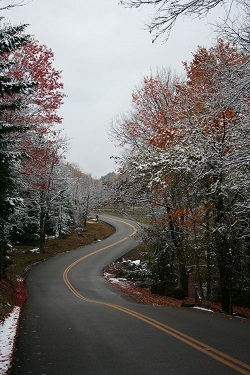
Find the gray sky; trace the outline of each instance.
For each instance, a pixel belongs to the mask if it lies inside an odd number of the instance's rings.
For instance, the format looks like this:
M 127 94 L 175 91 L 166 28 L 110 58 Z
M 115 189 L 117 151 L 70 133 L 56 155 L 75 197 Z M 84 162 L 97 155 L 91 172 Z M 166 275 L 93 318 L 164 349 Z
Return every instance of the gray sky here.
M 55 57 L 55 68 L 62 71 L 62 79 L 67 97 L 63 106 L 60 111 L 60 115 L 64 118 L 62 126 L 65 134 L 70 140 L 71 148 L 67 157 L 67 161 L 77 163 L 84 172 L 91 173 L 93 177 L 100 177 L 115 170 L 114 162 L 109 157 L 120 152 L 109 139 L 107 130 L 112 119 L 121 113 L 130 110 L 131 96 L 134 87 L 140 84 L 143 77 L 163 67 L 170 67 L 180 73 L 183 72 L 181 61 L 190 60 L 198 45 L 210 46 L 215 36 L 207 22 L 212 22 L 213 18 L 221 10 L 217 10 L 208 19 L 179 21 L 176 25 L 168 42 L 163 44 L 161 39 L 152 45 L 151 36 L 144 26 L 149 21 L 149 17 L 153 9 L 147 6 L 143 10 L 125 9 L 118 4 L 118 0 L 33 0 L 24 6 L 1 12 L 1 16 L 5 17 L 13 24 L 28 23 L 27 32 L 33 35 L 40 42 L 53 50 Z

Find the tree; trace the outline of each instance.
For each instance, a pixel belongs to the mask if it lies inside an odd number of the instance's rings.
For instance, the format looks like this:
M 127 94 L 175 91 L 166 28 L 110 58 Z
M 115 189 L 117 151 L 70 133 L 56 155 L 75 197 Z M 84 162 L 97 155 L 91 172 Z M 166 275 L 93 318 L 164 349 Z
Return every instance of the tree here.
M 54 183 L 57 177 L 56 168 L 66 150 L 65 140 L 59 137 L 56 139 L 54 138 L 51 140 L 45 137 L 39 137 L 34 137 L 34 142 L 32 146 L 32 154 L 36 157 L 27 159 L 20 168 L 21 177 L 26 180 L 26 185 L 28 185 L 30 189 L 34 191 L 36 197 L 38 194 L 39 216 L 39 250 L 44 253 L 45 249 L 46 225 L 49 216 L 49 212 L 53 203 L 55 202 L 57 197 L 61 194 L 61 190 L 58 190 L 58 184 Z
M 249 39 L 250 31 L 249 19 L 250 15 L 250 3 L 246 0 L 241 0 L 240 3 L 242 10 L 242 17 L 231 19 L 231 17 L 227 17 L 223 24 L 217 24 L 219 35 L 223 38 L 231 43 L 236 45 L 249 55 L 250 51 L 250 37 Z
M 32 39 L 28 44 L 21 46 L 21 48 L 10 53 L 6 53 L 3 57 L 5 61 L 11 63 L 14 59 L 16 63 L 12 65 L 8 72 L 8 76 L 14 79 L 22 80 L 25 77 L 38 83 L 33 89 L 32 93 L 23 100 L 24 104 L 20 109 L 10 114 L 5 112 L 6 121 L 13 124 L 17 127 L 21 126 L 25 124 L 28 130 L 24 134 L 20 134 L 16 141 L 16 149 L 25 154 L 28 158 L 22 160 L 19 166 L 19 175 L 26 186 L 26 199 L 23 202 L 30 206 L 30 200 L 33 196 L 28 194 L 31 190 L 39 203 L 39 210 L 37 207 L 31 212 L 39 212 L 39 226 L 40 250 L 44 251 L 46 223 L 51 205 L 52 184 L 55 167 L 59 162 L 66 149 L 66 145 L 65 140 L 61 137 L 60 133 L 54 126 L 62 122 L 62 118 L 58 116 L 57 112 L 63 102 L 64 94 L 62 90 L 61 73 L 53 67 L 54 57 L 53 52 L 45 46 Z M 16 92 L 14 100 L 19 101 L 20 94 Z M 35 189 L 40 192 L 38 198 Z
M 17 209 L 12 217 L 13 224 L 12 227 L 12 238 L 13 242 L 24 243 L 36 243 L 39 241 L 40 250 L 45 251 L 45 240 L 46 236 L 52 236 L 59 237 L 68 235 L 71 231 L 73 227 L 79 227 L 78 216 L 78 212 L 81 212 L 81 222 L 83 214 L 79 207 L 78 201 L 79 185 L 79 179 L 83 174 L 78 168 L 75 173 L 75 167 L 68 163 L 64 163 L 59 152 L 64 152 L 65 145 L 63 139 L 58 139 L 56 153 L 52 156 L 50 147 L 47 151 L 47 156 L 43 153 L 40 158 L 40 162 L 37 166 L 37 173 L 35 177 L 35 165 L 31 168 L 26 170 L 21 180 L 19 191 L 20 196 L 23 200 L 22 206 Z M 30 160 L 33 163 L 37 162 L 37 158 L 35 161 Z
M 3 57 L 5 54 L 9 54 L 17 49 L 19 49 L 30 41 L 30 35 L 24 35 L 25 25 L 13 27 L 3 25 L 1 19 L 0 32 L 0 54 L 1 58 L 0 69 L 0 171 L 1 177 L 0 200 L 0 253 L 0 280 L 4 275 L 7 237 L 6 230 L 6 223 L 8 222 L 9 216 L 17 201 L 12 195 L 15 186 L 14 175 L 14 164 L 25 155 L 21 152 L 15 151 L 15 137 L 18 132 L 22 132 L 26 130 L 25 124 L 16 125 L 7 121 L 6 116 L 7 112 L 10 115 L 23 107 L 23 103 L 22 99 L 30 94 L 32 86 L 34 87 L 34 81 L 26 78 L 19 80 L 8 75 L 16 61 L 6 62 Z M 19 96 L 17 100 L 16 95 Z
M 72 202 L 74 209 L 74 219 L 75 225 L 79 228 L 86 227 L 87 215 L 88 217 L 90 207 L 91 195 L 92 191 L 91 187 L 93 182 L 93 180 L 90 174 L 85 174 L 77 165 L 71 164 L 67 165 L 69 172 L 69 176 L 70 190 Z
M 145 5 L 150 5 L 154 8 L 155 12 L 154 16 L 151 23 L 148 27 L 149 31 L 155 35 L 153 41 L 154 41 L 160 36 L 165 35 L 165 40 L 167 40 L 172 29 L 174 27 L 177 20 L 182 17 L 186 17 L 195 16 L 200 18 L 206 16 L 209 12 L 211 10 L 219 5 L 226 7 L 227 4 L 229 9 L 225 12 L 230 13 L 230 9 L 232 5 L 231 1 L 225 0 L 191 0 L 185 1 L 179 0 L 175 1 L 167 0 L 123 0 L 119 3 L 126 7 L 137 8 L 141 7 Z M 235 0 L 234 2 L 240 5 L 245 4 L 245 0 Z
M 25 5 L 24 0 L 19 1 L 15 2 L 15 1 L 8 5 L 0 7 L 0 11 L 5 10 L 6 10 L 10 9 L 14 7 L 21 6 Z M 4 0 L 0 0 L 1 3 Z
M 249 82 L 249 70 L 245 69 L 249 62 L 249 57 L 236 48 L 219 39 L 218 44 L 208 50 L 204 48 L 199 48 L 191 63 L 185 65 L 188 79 L 187 84 L 180 96 L 185 99 L 182 105 L 182 122 L 184 130 L 187 134 L 185 141 L 185 152 L 190 154 L 190 150 L 199 150 L 200 157 L 192 161 L 192 167 L 196 172 L 196 180 L 204 194 L 204 204 L 209 215 L 209 230 L 213 233 L 210 237 L 211 245 L 215 254 L 218 267 L 221 291 L 222 307 L 225 312 L 232 313 L 233 282 L 236 278 L 237 270 L 243 257 L 247 255 L 246 227 L 249 229 L 247 209 L 242 206 L 248 201 L 246 193 L 249 179 L 249 171 L 247 172 L 249 161 L 248 153 L 249 143 L 248 131 L 249 117 L 248 111 L 249 105 L 249 85 L 241 85 L 241 90 L 236 90 L 240 82 Z M 239 205 L 242 209 L 239 215 Z
M 32 92 L 32 95 L 26 98 L 26 107 L 21 113 L 15 113 L 11 120 L 16 123 L 22 122 L 20 123 L 32 124 L 33 130 L 36 125 L 35 130 L 45 132 L 52 125 L 61 123 L 62 119 L 57 113 L 63 102 L 65 95 L 63 92 L 63 84 L 61 81 L 61 71 L 55 69 L 53 65 L 54 63 L 54 56 L 53 51 L 44 45 L 40 45 L 38 41 L 32 39 L 29 43 L 22 46 L 19 50 L 15 50 L 12 54 L 5 54 L 4 59 L 11 62 L 14 58 L 16 62 L 9 71 L 9 74 L 17 79 L 22 79 L 26 77 L 30 78 L 38 83 Z
M 138 191 L 138 186 L 144 200 L 161 210 L 161 216 L 160 223 L 164 222 L 168 229 L 168 240 L 163 247 L 157 247 L 157 257 L 160 262 L 165 262 L 166 255 L 175 252 L 176 270 L 170 277 L 175 278 L 177 273 L 182 287 L 188 295 L 188 274 L 187 259 L 185 250 L 186 246 L 184 239 L 183 220 L 183 211 L 185 207 L 182 193 L 186 181 L 183 174 L 182 175 L 171 166 L 174 162 L 170 152 L 179 142 L 178 130 L 174 122 L 174 107 L 177 78 L 169 71 L 156 76 L 144 78 L 142 86 L 134 91 L 132 97 L 133 111 L 129 118 L 123 116 L 118 128 L 112 127 L 112 132 L 121 143 L 131 147 L 123 162 L 122 170 L 128 174 L 128 180 L 134 187 L 133 192 Z
M 221 292 L 222 307 L 225 312 L 232 313 L 232 300 L 234 287 L 239 280 L 239 273 L 243 271 L 242 258 L 249 262 L 249 214 L 248 210 L 249 196 L 249 123 L 249 57 L 236 47 L 219 40 L 216 45 L 208 49 L 199 47 L 190 63 L 184 63 L 187 74 L 187 82 L 179 82 L 171 89 L 166 102 L 161 100 L 167 91 L 166 81 L 156 85 L 155 79 L 144 80 L 142 87 L 133 94 L 133 112 L 118 121 L 115 136 L 121 143 L 129 148 L 122 161 L 122 170 L 126 170 L 131 183 L 140 185 L 157 209 L 156 221 L 166 240 L 160 247 L 160 251 L 168 259 L 173 259 L 172 274 L 177 274 L 182 287 L 187 291 L 188 274 L 191 262 L 195 262 L 201 288 L 203 284 L 199 263 L 207 263 L 207 294 L 211 296 L 211 263 L 217 271 Z M 158 252 L 158 259 L 162 258 Z
M 8 224 L 5 216 L 5 232 L 11 234 L 13 238 L 21 235 L 28 227 L 27 223 L 32 219 L 33 230 L 39 227 L 40 249 L 44 252 L 44 245 L 46 228 L 52 203 L 56 203 L 60 195 L 62 199 L 63 189 L 55 182 L 56 168 L 66 149 L 65 140 L 54 126 L 61 123 L 63 119 L 56 113 L 63 102 L 64 95 L 61 80 L 61 72 L 56 70 L 53 66 L 54 57 L 53 52 L 30 37 L 21 39 L 23 29 L 20 27 L 12 30 L 11 26 L 7 26 L 2 36 L 8 48 L 2 51 L 2 65 L 5 69 L 3 75 L 8 92 L 3 92 L 5 102 L 2 106 L 1 117 L 7 133 L 5 140 L 9 146 L 8 155 L 12 155 L 11 164 L 11 169 L 2 172 L 5 179 L 12 183 L 12 189 L 17 188 L 16 195 L 19 195 L 21 204 L 14 213 L 14 198 L 8 199 L 12 204 L 7 216 L 27 218 L 26 227 L 23 222 L 18 224 L 15 219 L 14 225 Z M 13 41 L 8 39 L 6 30 L 10 30 Z M 18 89 L 19 82 L 23 84 L 22 89 Z M 9 86 L 13 81 L 13 89 Z M 20 187 L 15 186 L 17 180 Z M 15 130 L 15 140 L 12 134 Z M 14 179 L 14 175 L 19 178 Z

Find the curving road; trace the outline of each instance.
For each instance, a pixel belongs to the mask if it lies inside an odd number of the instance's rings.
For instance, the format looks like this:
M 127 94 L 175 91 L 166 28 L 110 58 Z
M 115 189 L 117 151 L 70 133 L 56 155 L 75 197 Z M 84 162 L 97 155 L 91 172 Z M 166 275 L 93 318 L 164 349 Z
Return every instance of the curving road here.
M 120 294 L 102 278 L 102 269 L 134 247 L 135 243 L 133 236 L 136 230 L 134 222 L 109 216 L 100 217 L 116 227 L 116 232 L 106 240 L 66 253 L 40 264 L 31 271 L 27 280 L 29 295 L 22 312 L 15 356 L 12 371 L 12 375 L 138 375 L 155 375 L 176 374 L 180 375 L 243 374 L 250 374 L 250 326 L 249 322 L 192 310 L 141 305 Z

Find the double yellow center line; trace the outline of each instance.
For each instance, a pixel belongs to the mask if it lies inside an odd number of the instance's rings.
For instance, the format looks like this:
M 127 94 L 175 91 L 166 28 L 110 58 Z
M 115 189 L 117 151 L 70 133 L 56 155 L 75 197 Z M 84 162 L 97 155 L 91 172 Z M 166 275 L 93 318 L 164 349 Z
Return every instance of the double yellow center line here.
M 158 329 L 167 334 L 172 336 L 199 351 L 207 355 L 240 373 L 246 375 L 250 375 L 250 365 L 240 361 L 216 349 L 179 331 L 156 320 L 130 309 L 121 306 L 106 302 L 95 301 L 85 297 L 78 292 L 73 286 L 70 282 L 68 276 L 69 271 L 75 266 L 89 257 L 108 249 L 126 240 L 134 235 L 138 230 L 132 225 L 124 221 L 116 219 L 113 220 L 121 222 L 131 227 L 133 230 L 131 234 L 112 244 L 92 252 L 80 258 L 68 266 L 63 273 L 63 277 L 64 281 L 67 286 L 76 297 L 84 301 L 101 305 L 104 305 L 122 312 L 132 316 Z

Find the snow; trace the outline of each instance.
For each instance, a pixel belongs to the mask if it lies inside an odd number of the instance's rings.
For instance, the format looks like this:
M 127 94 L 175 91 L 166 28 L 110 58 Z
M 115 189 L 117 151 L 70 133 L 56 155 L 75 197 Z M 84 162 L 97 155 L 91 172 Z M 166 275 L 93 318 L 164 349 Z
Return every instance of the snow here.
M 12 358 L 12 355 L 16 333 L 18 321 L 20 313 L 20 307 L 15 307 L 7 318 L 1 323 L 0 324 L 0 375 L 2 375 L 7 374 L 8 370 L 9 370 Z
M 35 248 L 28 251 L 31 253 L 39 253 L 40 252 L 39 248 Z
M 120 284 L 122 281 L 122 283 L 127 281 L 127 279 L 123 278 L 111 278 L 113 277 L 109 278 L 109 281 L 112 283 L 116 283 Z
M 125 278 L 118 278 L 112 277 L 112 275 L 106 272 L 104 274 L 104 278 L 106 278 L 109 282 L 119 284 L 124 284 L 122 283 L 127 282 L 127 279 Z
M 141 261 L 139 260 L 133 260 L 135 261 L 131 261 L 130 263 L 138 266 L 138 264 L 139 266 Z
M 137 259 L 139 260 L 133 260 L 133 261 L 129 259 L 127 260 L 126 261 L 123 257 L 122 261 L 123 263 L 132 265 L 139 266 L 141 262 L 141 260 Z
M 195 306 L 194 305 L 193 309 L 202 310 L 202 311 L 215 312 L 213 310 L 206 308 Z

